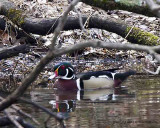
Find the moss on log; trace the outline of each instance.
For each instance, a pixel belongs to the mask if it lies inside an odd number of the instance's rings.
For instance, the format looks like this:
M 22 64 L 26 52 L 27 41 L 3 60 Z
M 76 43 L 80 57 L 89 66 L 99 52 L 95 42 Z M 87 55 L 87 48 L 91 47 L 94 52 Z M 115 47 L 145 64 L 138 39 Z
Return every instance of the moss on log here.
M 22 10 L 16 8 L 16 7 L 14 3 L 7 0 L 0 0 L 0 14 L 3 15 L 7 16 L 8 20 L 9 19 L 14 23 L 19 26 L 21 26 L 24 22 L 24 20 L 26 16 L 24 15 Z
M 13 9 L 9 9 L 7 12 L 7 17 L 14 23 L 19 26 L 21 26 L 24 22 L 24 20 L 26 16 L 24 15 L 23 14 L 22 10 Z
M 133 43 L 134 42 L 138 44 L 148 45 L 151 46 L 160 45 L 160 39 L 159 37 L 148 32 L 146 32 L 136 27 L 130 28 L 132 27 L 127 27 L 126 32 L 126 34 L 129 33 L 127 37 L 127 39 Z

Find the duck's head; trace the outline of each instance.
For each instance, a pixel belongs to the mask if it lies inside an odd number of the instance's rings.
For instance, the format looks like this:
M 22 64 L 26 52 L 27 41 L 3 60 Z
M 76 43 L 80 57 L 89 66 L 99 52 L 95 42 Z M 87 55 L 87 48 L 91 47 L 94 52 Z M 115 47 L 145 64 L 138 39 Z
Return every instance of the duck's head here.
M 72 65 L 70 63 L 66 62 L 61 62 L 63 63 L 60 63 L 54 66 L 54 68 L 53 72 L 54 72 L 49 78 L 50 80 L 54 78 L 64 79 L 68 80 L 73 79 L 75 78 L 74 69 Z

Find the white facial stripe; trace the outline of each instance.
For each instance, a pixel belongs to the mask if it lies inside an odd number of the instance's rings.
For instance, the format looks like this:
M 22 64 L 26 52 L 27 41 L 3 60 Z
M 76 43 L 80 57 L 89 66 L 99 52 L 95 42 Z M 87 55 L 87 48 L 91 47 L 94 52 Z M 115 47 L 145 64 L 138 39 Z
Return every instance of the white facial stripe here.
M 80 83 L 80 79 L 77 79 L 76 81 L 78 90 L 81 90 Z
M 69 69 L 70 69 L 73 73 L 74 71 L 71 67 L 67 67 L 70 68 L 68 69 L 66 69 L 66 73 L 65 76 L 59 76 L 59 78 L 63 79 L 67 79 L 65 80 L 69 79 L 67 80 L 75 78 L 75 75 L 70 76 L 72 77 L 67 77 L 69 73 Z M 56 70 L 60 68 L 62 65 L 60 65 Z M 58 77 L 57 76 L 57 78 L 58 78 Z
M 72 68 L 70 67 L 68 67 L 68 68 L 74 72 Z
M 69 72 L 67 68 L 66 70 L 66 75 L 63 77 L 67 77 Z
M 113 81 L 116 73 L 111 73 L 113 78 Z

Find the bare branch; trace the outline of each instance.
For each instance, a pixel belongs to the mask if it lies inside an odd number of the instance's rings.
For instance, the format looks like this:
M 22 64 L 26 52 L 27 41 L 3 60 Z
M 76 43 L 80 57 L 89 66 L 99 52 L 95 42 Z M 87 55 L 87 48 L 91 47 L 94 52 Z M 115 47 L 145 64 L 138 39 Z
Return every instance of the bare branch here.
M 54 113 L 50 111 L 44 107 L 34 102 L 27 100 L 23 98 L 18 99 L 22 102 L 30 104 L 42 110 L 56 119 L 60 122 L 64 119 L 62 116 L 59 116 Z
M 40 123 L 33 117 L 29 114 L 21 110 L 20 108 L 15 105 L 11 105 L 11 109 L 12 108 L 18 112 L 20 114 L 26 117 L 31 119 L 32 121 L 33 119 L 33 123 L 34 122 L 38 125 L 40 125 Z M 4 100 L 4 98 L 0 96 L 0 100 Z
M 4 112 L 12 123 L 18 128 L 25 128 L 15 119 L 13 118 L 15 117 L 11 115 L 7 110 L 6 108 L 4 111 Z
M 14 105 L 10 106 L 17 111 L 17 112 L 26 117 L 29 118 L 38 125 L 40 125 L 40 123 L 33 117 L 29 114 L 23 111 L 16 106 Z
M 84 30 L 83 22 L 81 13 L 77 10 L 76 5 L 74 8 L 74 11 L 78 14 L 79 22 L 81 29 L 82 30 Z
M 143 68 L 145 71 L 149 73 L 154 75 L 158 75 L 160 72 L 160 67 L 159 65 L 156 71 L 156 72 L 151 71 L 145 68 Z
M 60 34 L 60 32 L 63 28 L 66 22 L 67 18 L 67 17 L 69 13 L 79 1 L 80 0 L 75 0 L 73 1 L 72 1 L 70 5 L 64 13 L 59 22 L 59 23 L 54 32 L 54 36 L 52 40 L 52 45 L 51 43 L 50 49 L 53 50 L 55 46 L 55 43 L 59 34 Z

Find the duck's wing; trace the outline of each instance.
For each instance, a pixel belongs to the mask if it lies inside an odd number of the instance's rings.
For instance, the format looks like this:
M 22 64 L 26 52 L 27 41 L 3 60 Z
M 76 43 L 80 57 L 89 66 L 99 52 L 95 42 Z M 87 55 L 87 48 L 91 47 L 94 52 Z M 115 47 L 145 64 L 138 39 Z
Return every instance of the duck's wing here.
M 100 71 L 88 72 L 76 74 L 76 78 L 88 79 L 93 76 L 95 77 L 102 76 L 102 75 L 105 76 L 106 75 L 110 77 L 110 78 L 114 78 L 112 77 L 112 73 L 116 73 L 114 72 L 118 70 L 121 68 L 112 68 L 114 69 L 109 69 Z
M 116 73 L 114 77 L 115 80 L 119 80 L 123 81 L 129 77 L 129 76 L 137 74 L 135 73 L 137 72 L 133 70 L 129 70 L 129 71 L 122 73 Z
M 81 78 L 79 79 L 87 80 L 91 78 L 92 77 L 97 77 L 95 78 L 101 77 L 105 77 L 109 79 L 111 78 L 111 79 L 115 80 L 119 79 L 119 80 L 123 81 L 128 77 L 131 75 L 135 75 L 137 73 L 135 71 L 131 70 L 130 70 L 126 72 L 120 73 L 111 72 L 109 71 L 114 71 L 117 69 L 111 69 L 109 70 L 98 71 L 92 72 L 81 73 L 76 75 L 76 78 Z
M 106 70 L 107 71 L 101 71 L 89 72 L 77 74 L 76 77 L 81 79 L 86 80 L 90 79 L 92 77 L 97 77 L 95 78 L 102 77 L 113 78 L 112 72 L 110 72 Z

